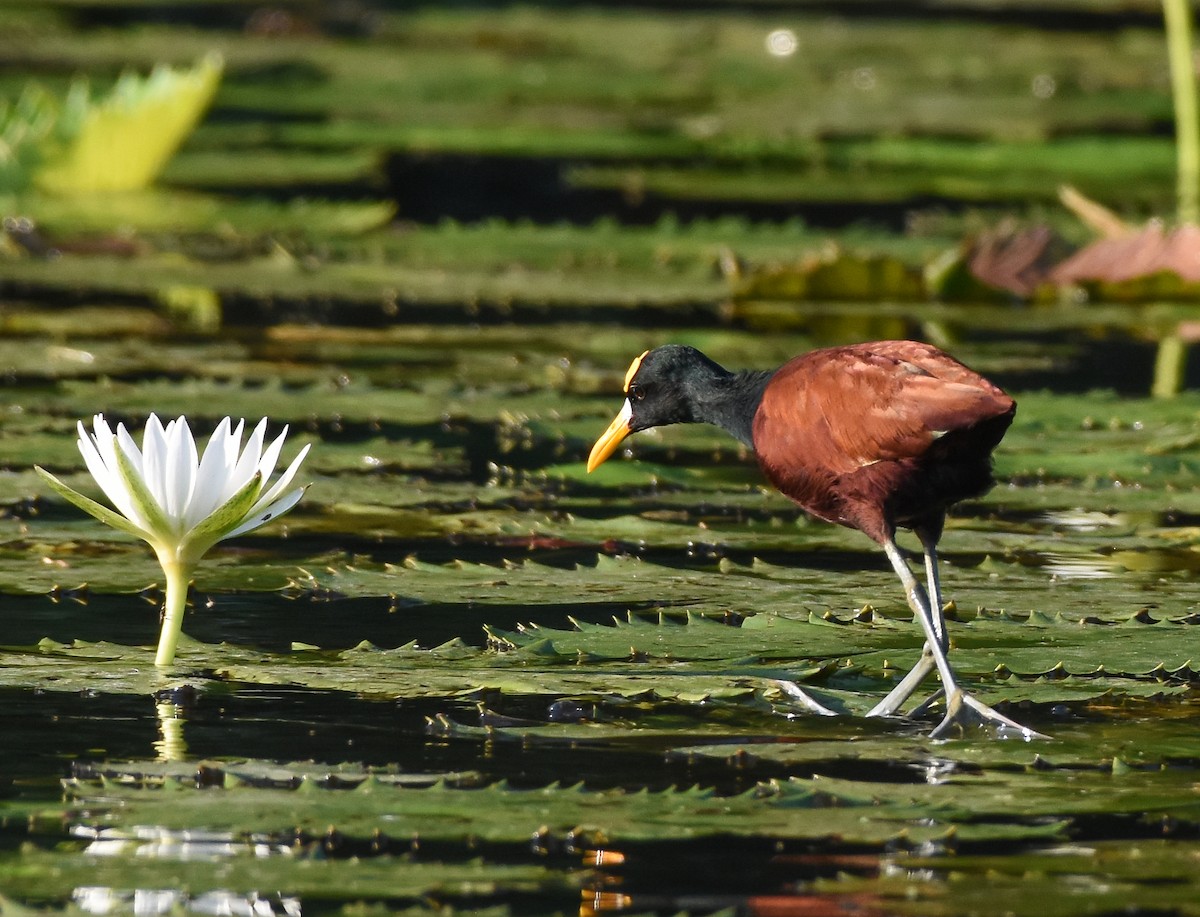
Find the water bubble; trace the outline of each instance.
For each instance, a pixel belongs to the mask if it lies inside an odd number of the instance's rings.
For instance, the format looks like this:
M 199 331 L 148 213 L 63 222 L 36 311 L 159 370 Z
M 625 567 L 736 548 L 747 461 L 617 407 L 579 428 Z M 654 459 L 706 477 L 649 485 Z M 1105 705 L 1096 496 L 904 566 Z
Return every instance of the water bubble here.
M 776 57 L 791 57 L 798 49 L 798 39 L 793 30 L 786 28 L 780 28 L 770 31 L 765 40 L 765 47 L 769 54 Z
M 877 80 L 875 72 L 872 67 L 859 67 L 854 70 L 851 75 L 851 83 L 857 89 L 863 91 L 871 91 L 875 89 L 877 85 Z
M 1035 75 L 1031 82 L 1031 91 L 1034 96 L 1039 99 L 1048 99 L 1055 95 L 1057 90 L 1057 82 L 1053 76 L 1049 74 L 1043 73 Z

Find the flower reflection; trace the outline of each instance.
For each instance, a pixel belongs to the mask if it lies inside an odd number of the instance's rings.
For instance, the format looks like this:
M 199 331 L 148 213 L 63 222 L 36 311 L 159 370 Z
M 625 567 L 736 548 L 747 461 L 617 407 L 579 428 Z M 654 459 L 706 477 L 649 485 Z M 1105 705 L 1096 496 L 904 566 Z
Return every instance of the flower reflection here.
M 166 762 L 181 761 L 187 758 L 187 746 L 184 734 L 185 719 L 181 707 L 170 701 L 159 700 L 155 703 L 160 738 L 153 743 L 159 760 Z
M 184 911 L 199 914 L 245 917 L 275 917 L 282 914 L 288 917 L 301 917 L 300 901 L 293 898 L 280 898 L 274 901 L 257 893 L 241 894 L 220 890 L 209 891 L 194 897 L 175 889 L 142 889 L 123 891 L 102 886 L 80 886 L 73 891 L 72 898 L 77 907 L 85 913 L 100 915 L 132 913 L 141 917 L 156 917 L 161 914 L 176 914 Z
M 83 854 L 93 858 L 120 857 L 178 862 L 223 863 L 241 857 L 291 856 L 291 850 L 285 846 L 234 838 L 231 833 L 196 830 L 174 830 L 161 827 L 145 826 L 126 831 L 75 824 L 70 831 L 73 836 L 88 841 Z M 295 897 L 213 889 L 197 894 L 189 894 L 179 889 L 163 888 L 118 889 L 106 886 L 80 886 L 73 889 L 72 898 L 78 909 L 86 913 L 100 915 L 132 913 L 144 917 L 184 913 L 254 917 L 301 917 L 301 901 Z

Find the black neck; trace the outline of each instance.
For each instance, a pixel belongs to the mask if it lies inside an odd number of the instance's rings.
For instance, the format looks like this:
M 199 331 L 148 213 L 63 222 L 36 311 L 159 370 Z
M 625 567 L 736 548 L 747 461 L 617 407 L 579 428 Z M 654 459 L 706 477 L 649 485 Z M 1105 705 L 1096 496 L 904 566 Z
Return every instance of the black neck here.
M 753 421 L 767 384 L 773 375 L 774 371 L 744 371 L 735 373 L 730 373 L 704 380 L 702 393 L 698 391 L 692 401 L 696 421 L 710 423 L 723 429 L 747 447 L 753 448 Z

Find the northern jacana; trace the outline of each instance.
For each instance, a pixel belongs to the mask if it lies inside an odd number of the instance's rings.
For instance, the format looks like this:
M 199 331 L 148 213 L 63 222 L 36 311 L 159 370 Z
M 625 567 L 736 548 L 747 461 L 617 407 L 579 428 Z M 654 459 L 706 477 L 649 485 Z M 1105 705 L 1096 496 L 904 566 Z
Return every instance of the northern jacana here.
M 675 423 L 713 423 L 753 450 L 768 481 L 812 516 L 861 531 L 881 545 L 905 589 L 907 601 L 923 627 L 926 643 L 915 666 L 868 715 L 879 716 L 895 714 L 936 667 L 948 712 L 932 734 L 939 738 L 956 725 L 990 722 L 1030 737 L 1038 735 L 961 691 L 947 658 L 948 644 L 935 554 L 948 508 L 960 500 L 981 495 L 993 485 L 991 454 L 1014 419 L 1016 404 L 1004 391 L 934 346 L 910 341 L 881 341 L 818 350 L 796 357 L 776 371 L 730 372 L 690 346 L 666 345 L 636 357 L 625 376 L 623 407 L 589 453 L 589 473 L 607 459 L 630 433 Z M 916 579 L 895 542 L 896 527 L 912 529 L 923 547 L 928 593 Z

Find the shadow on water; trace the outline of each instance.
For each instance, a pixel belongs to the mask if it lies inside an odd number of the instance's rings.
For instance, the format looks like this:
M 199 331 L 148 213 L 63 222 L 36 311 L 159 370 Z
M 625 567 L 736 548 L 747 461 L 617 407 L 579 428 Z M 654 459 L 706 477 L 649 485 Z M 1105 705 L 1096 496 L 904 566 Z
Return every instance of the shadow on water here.
M 611 0 L 610 7 L 686 15 L 719 12 L 756 13 L 778 9 L 793 10 L 798 7 L 813 15 L 834 15 L 851 19 L 861 19 L 933 16 L 964 21 L 993 22 L 1058 31 L 1106 30 L 1115 28 L 1159 25 L 1159 17 L 1153 10 L 1131 5 L 1089 7 L 1075 4 L 1050 4 L 1043 7 L 1025 4 L 931 3 L 926 0 L 807 0 L 799 4 L 786 0 L 691 0 L 682 3 L 671 0 Z M 78 28 L 126 26 L 163 21 L 186 24 L 198 28 L 224 28 L 245 26 L 246 13 L 233 4 L 189 0 L 172 4 L 166 12 L 151 5 L 71 7 Z M 406 11 L 446 7 L 440 2 L 409 3 L 398 0 L 354 0 L 314 8 L 310 14 L 326 34 L 359 37 L 370 34 L 377 25 L 375 15 L 390 10 Z M 481 11 L 503 9 L 513 6 L 512 0 L 454 0 L 453 7 Z M 536 2 L 522 2 L 519 6 L 570 9 L 579 6 L 574 0 L 540 0 Z
M 394 648 L 414 641 L 426 649 L 457 638 L 474 645 L 484 644 L 484 625 L 511 631 L 537 617 L 538 622 L 563 626 L 570 617 L 604 624 L 631 611 L 656 608 L 658 604 L 619 602 L 571 602 L 538 604 L 468 603 L 416 603 L 400 597 L 289 598 L 282 595 L 195 595 L 205 607 L 189 610 L 184 628 L 189 637 L 207 644 L 228 643 L 276 652 L 285 651 L 296 642 L 332 650 L 347 649 L 365 641 L 382 648 Z M 85 604 L 69 600 L 56 602 L 42 596 L 13 598 L 6 604 L 20 620 L 7 630 L 5 644 L 30 646 L 45 638 L 60 642 L 101 640 L 134 646 L 152 646 L 158 638 L 157 605 L 136 595 L 92 595 Z
M 586 226 L 608 218 L 627 226 L 653 226 L 669 216 L 685 223 L 733 216 L 757 222 L 784 222 L 801 217 L 809 226 L 833 229 L 866 222 L 900 232 L 913 210 L 960 207 L 961 202 L 927 196 L 896 201 L 849 204 L 845 202 L 749 200 L 691 197 L 685 199 L 644 191 L 581 187 L 570 180 L 571 170 L 589 164 L 576 158 L 539 156 L 490 156 L 448 153 L 431 154 L 393 153 L 386 164 L 390 193 L 404 219 L 417 223 L 435 223 L 446 219 L 467 223 L 496 219 L 542 223 L 564 223 Z M 646 159 L 638 159 L 637 165 L 647 165 Z M 620 164 L 606 159 L 607 166 Z
M 490 785 L 502 780 L 514 788 L 538 788 L 558 783 L 602 790 L 617 788 L 658 790 L 695 785 L 710 787 L 723 795 L 744 792 L 761 780 L 815 772 L 810 764 L 795 769 L 762 761 L 738 771 L 722 760 L 666 755 L 667 749 L 687 739 L 686 721 L 701 722 L 695 711 L 680 706 L 678 734 L 613 742 L 570 741 L 530 744 L 518 741 L 490 741 L 484 737 L 437 727 L 434 722 L 472 726 L 505 723 L 548 724 L 577 704 L 553 697 L 507 698 L 493 692 L 485 701 L 437 698 L 393 701 L 289 686 L 268 687 L 228 682 L 198 690 L 185 685 L 157 696 L 0 688 L 0 726 L 6 735 L 21 735 L 21 742 L 0 744 L 0 775 L 9 796 L 18 793 L 58 797 L 58 779 L 89 763 L 163 760 L 163 728 L 158 705 L 167 701 L 180 722 L 177 744 L 169 757 L 197 763 L 231 761 L 315 762 L 333 767 L 340 762 L 376 767 L 393 767 L 405 774 L 463 774 L 465 785 Z M 909 767 L 897 763 L 893 777 L 901 783 L 920 780 Z M 588 714 L 603 720 L 627 711 L 588 705 Z M 768 718 L 760 741 L 770 741 Z M 878 764 L 867 767 L 880 780 Z

